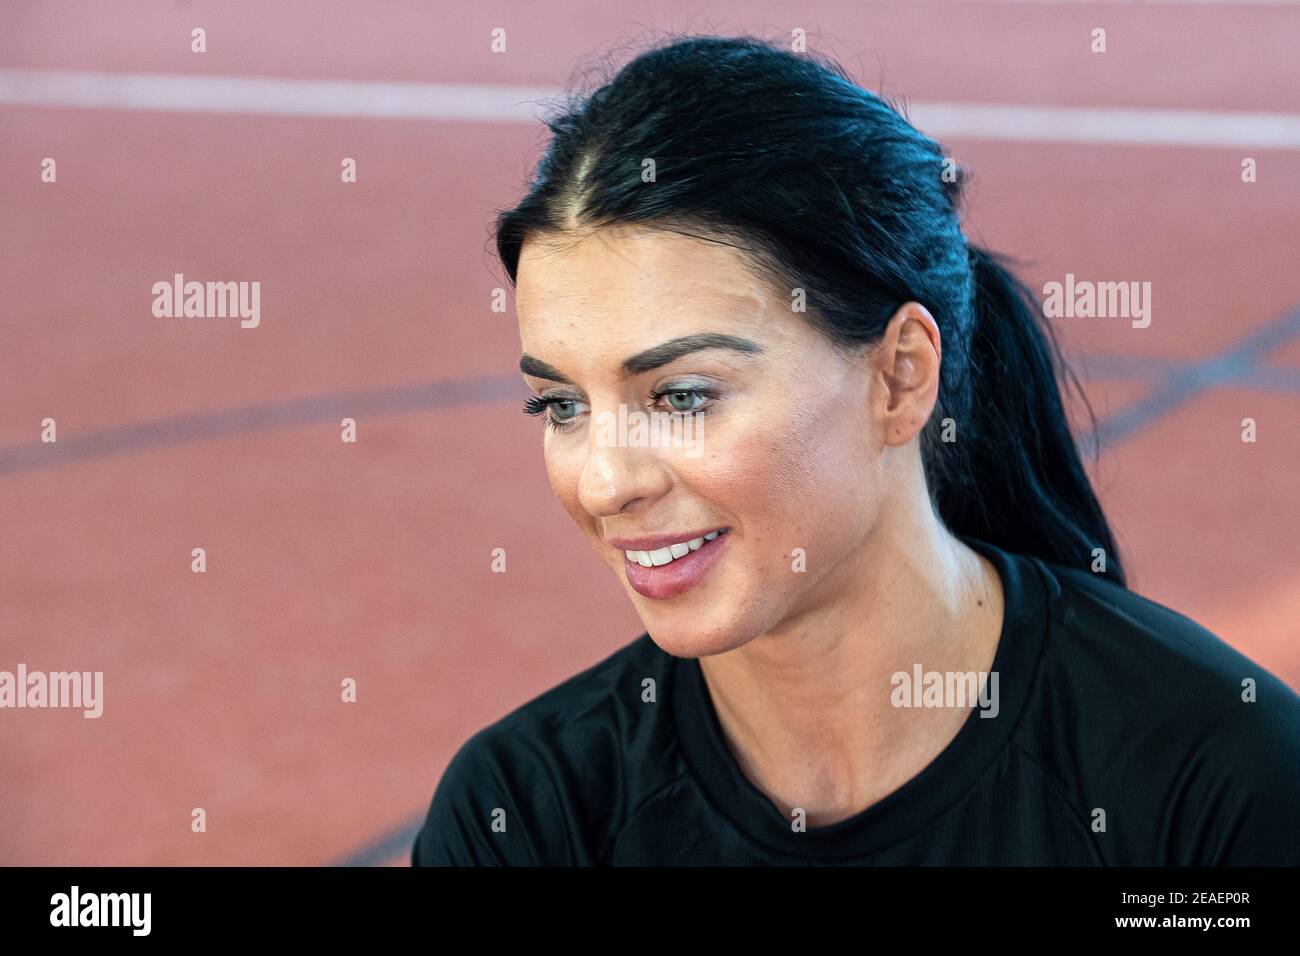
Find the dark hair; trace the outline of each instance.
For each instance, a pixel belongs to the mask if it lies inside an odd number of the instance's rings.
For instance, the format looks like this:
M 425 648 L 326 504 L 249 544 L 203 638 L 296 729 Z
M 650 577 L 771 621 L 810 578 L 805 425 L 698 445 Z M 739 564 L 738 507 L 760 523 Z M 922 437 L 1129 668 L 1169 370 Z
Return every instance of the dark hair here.
M 757 271 L 781 288 L 805 290 L 808 319 L 838 347 L 853 349 L 878 340 L 892 315 L 906 300 L 925 304 L 939 326 L 943 345 L 938 403 L 920 436 L 931 504 L 950 531 L 1072 567 L 1089 563 L 1094 547 L 1105 549 L 1105 576 L 1127 587 L 1115 541 L 1081 462 L 1059 393 L 1057 372 L 1070 372 L 1031 291 L 1008 271 L 1005 258 L 968 244 L 958 221 L 964 170 L 947 160 L 939 144 L 917 131 L 893 106 L 857 85 L 837 62 L 815 54 L 795 54 L 758 38 L 685 37 L 643 52 L 587 97 L 578 97 L 545 121 L 553 135 L 520 204 L 496 217 L 496 248 L 513 285 L 523 242 L 529 234 L 561 235 L 590 227 L 639 223 L 735 245 Z M 654 184 L 642 181 L 645 159 L 655 162 Z M 956 441 L 941 440 L 947 418 L 955 425 Z

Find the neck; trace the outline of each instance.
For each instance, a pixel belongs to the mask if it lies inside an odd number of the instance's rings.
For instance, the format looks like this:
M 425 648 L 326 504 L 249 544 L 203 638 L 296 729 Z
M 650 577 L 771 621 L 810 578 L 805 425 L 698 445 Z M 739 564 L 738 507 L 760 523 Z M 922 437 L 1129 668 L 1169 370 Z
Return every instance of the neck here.
M 699 659 L 727 743 L 747 777 L 788 817 L 795 806 L 806 810 L 808 825 L 825 826 L 868 808 L 917 774 L 952 741 L 971 711 L 965 708 L 898 708 L 891 703 L 892 674 L 912 671 L 990 671 L 1001 627 L 1003 595 L 998 575 L 990 563 L 947 531 L 931 511 L 928 502 L 910 501 L 906 507 L 885 505 L 868 539 L 819 589 L 815 605 L 733 651 Z

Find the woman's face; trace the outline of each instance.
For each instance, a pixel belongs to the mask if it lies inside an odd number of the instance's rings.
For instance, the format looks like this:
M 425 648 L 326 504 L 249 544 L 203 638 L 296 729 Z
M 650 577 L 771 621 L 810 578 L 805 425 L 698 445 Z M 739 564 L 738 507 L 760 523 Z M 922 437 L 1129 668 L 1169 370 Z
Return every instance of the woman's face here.
M 653 640 L 671 655 L 691 657 L 730 651 L 822 604 L 866 572 L 857 558 L 873 527 L 887 479 L 881 419 L 871 411 L 880 386 L 865 354 L 845 359 L 791 307 L 792 298 L 757 279 L 735 248 L 668 232 L 615 226 L 559 243 L 538 237 L 525 242 L 516 276 L 525 381 L 545 404 L 532 406 L 556 426 L 545 428 L 544 459 L 553 490 L 591 545 L 623 585 Z

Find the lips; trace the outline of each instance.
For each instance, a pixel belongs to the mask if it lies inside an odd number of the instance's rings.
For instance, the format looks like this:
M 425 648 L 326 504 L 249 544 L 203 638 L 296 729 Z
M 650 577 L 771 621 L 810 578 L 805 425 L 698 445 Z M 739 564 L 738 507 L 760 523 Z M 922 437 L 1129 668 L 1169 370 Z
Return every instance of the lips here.
M 607 543 L 620 550 L 649 551 L 669 547 L 673 544 L 687 542 L 693 539 L 716 533 L 731 530 L 726 526 L 713 525 L 693 530 L 663 533 L 637 537 L 610 537 L 606 539 Z
M 642 567 L 662 566 L 687 556 L 689 553 L 700 549 L 705 542 L 715 539 L 723 532 L 713 531 L 701 536 L 672 543 L 670 545 L 652 550 L 625 549 L 625 555 L 628 561 L 639 563 Z
M 624 552 L 626 577 L 630 586 L 645 597 L 662 600 L 677 596 L 696 586 L 718 560 L 729 539 L 728 528 L 716 528 L 689 535 L 673 534 L 634 539 L 610 539 L 610 543 Z

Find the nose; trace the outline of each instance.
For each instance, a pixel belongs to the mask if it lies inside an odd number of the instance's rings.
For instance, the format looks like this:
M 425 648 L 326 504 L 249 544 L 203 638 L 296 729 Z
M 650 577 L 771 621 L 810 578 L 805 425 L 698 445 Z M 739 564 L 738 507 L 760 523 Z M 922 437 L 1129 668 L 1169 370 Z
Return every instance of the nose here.
M 671 484 L 671 475 L 657 447 L 638 447 L 622 439 L 622 434 L 617 428 L 589 428 L 579 484 L 579 499 L 584 508 L 594 517 L 608 517 L 636 510 L 656 500 L 666 492 Z

